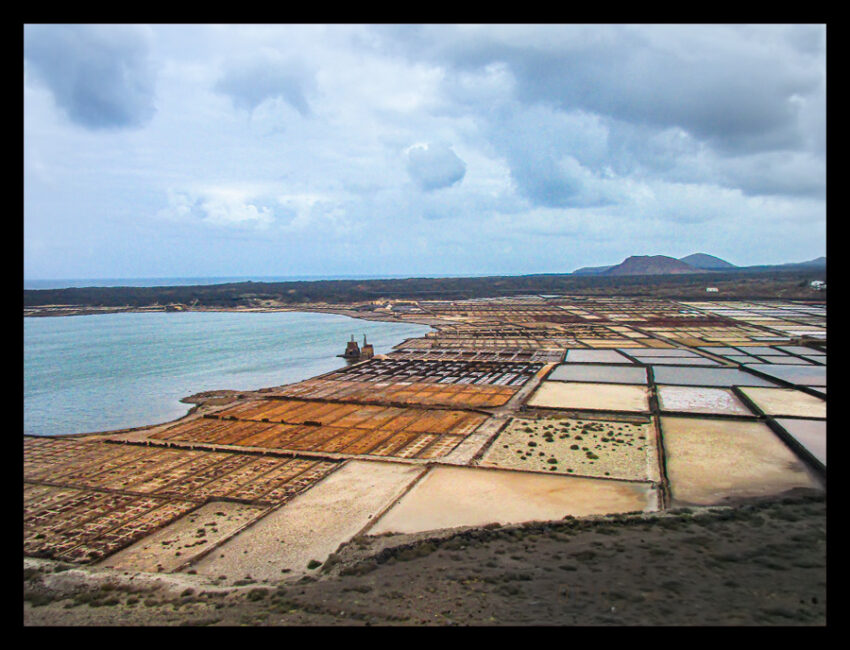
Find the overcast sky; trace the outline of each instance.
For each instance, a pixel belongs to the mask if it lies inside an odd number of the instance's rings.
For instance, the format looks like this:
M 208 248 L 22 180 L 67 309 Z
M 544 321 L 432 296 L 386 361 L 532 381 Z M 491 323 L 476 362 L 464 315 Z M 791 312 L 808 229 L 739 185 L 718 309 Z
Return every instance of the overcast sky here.
M 613 264 L 632 254 L 686 255 L 704 251 L 740 265 L 802 261 L 825 254 L 826 34 L 825 26 L 641 25 L 327 26 L 29 25 L 24 28 L 24 274 L 27 279 L 204 276 L 507 274 L 571 271 L 583 266 Z

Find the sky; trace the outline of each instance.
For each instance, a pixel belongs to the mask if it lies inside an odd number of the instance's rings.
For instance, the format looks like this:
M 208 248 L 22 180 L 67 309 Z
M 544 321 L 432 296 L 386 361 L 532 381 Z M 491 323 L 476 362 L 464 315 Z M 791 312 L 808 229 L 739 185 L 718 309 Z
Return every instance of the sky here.
M 166 277 L 567 273 L 584 266 L 616 264 L 631 255 L 711 253 L 738 265 L 802 262 L 826 253 L 826 28 L 822 25 L 51 25 L 24 25 L 24 275 L 26 279 Z

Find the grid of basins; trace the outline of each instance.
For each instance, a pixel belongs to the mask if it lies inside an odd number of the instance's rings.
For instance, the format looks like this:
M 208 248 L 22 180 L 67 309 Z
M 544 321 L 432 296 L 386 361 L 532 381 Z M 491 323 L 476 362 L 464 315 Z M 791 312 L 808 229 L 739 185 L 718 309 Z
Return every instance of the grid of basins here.
M 451 361 L 420 359 L 410 360 L 374 359 L 366 363 L 357 365 L 324 375 L 323 379 L 337 379 L 347 381 L 392 382 L 408 382 L 450 384 L 490 385 L 519 387 L 523 385 L 543 367 L 543 363 L 529 363 L 470 361 L 463 360 Z
M 259 399 L 245 402 L 206 417 L 178 424 L 151 437 L 159 440 L 322 453 L 408 458 L 438 458 L 449 453 L 488 417 L 483 414 L 469 411 L 353 404 L 338 402 L 322 402 L 293 399 Z
M 531 363 L 540 363 L 544 364 L 560 362 L 563 358 L 563 351 L 530 351 L 521 349 L 493 351 L 494 352 L 460 348 L 451 349 L 429 348 L 420 350 L 410 349 L 396 350 L 386 355 L 391 360 L 413 360 L 417 359 L 451 361 L 497 361 Z
M 92 562 L 107 556 L 163 527 L 210 500 L 227 499 L 269 507 L 283 504 L 337 467 L 338 463 L 327 460 L 311 460 L 218 452 L 208 452 L 63 439 L 26 437 L 24 479 L 24 551 L 26 555 L 51 558 L 74 562 Z
M 644 383 L 643 365 L 652 368 L 659 409 L 664 412 L 748 417 L 754 417 L 753 413 L 732 390 L 732 386 L 771 386 L 771 382 L 733 368 L 724 368 L 717 362 L 702 356 L 692 349 L 671 348 L 667 349 L 622 349 L 618 351 L 593 351 L 577 349 L 567 351 L 564 365 L 556 368 L 549 376 L 549 380 L 608 383 Z M 621 363 L 636 363 L 631 369 Z
M 500 476 L 507 481 L 543 480 L 591 484 L 592 513 L 608 502 L 592 490 L 638 489 L 627 509 L 640 508 L 661 477 L 659 439 L 663 444 L 665 469 L 674 503 L 714 504 L 728 497 L 769 494 L 816 484 L 799 457 L 826 464 L 825 401 L 815 395 L 825 393 L 825 306 L 791 303 L 709 302 L 528 296 L 509 299 L 422 303 L 424 309 L 447 319 L 438 332 L 404 342 L 387 357 L 265 393 L 265 399 L 249 399 L 203 417 L 193 417 L 150 435 L 150 446 L 110 444 L 73 438 L 24 438 L 25 553 L 85 563 L 103 558 L 216 499 L 228 499 L 265 513 L 319 481 L 350 455 L 422 459 L 442 458 L 459 446 L 490 443 L 480 462 L 492 469 L 461 468 L 470 481 Z M 503 407 L 546 363 L 560 363 L 526 402 L 530 408 L 494 435 L 478 428 L 489 416 L 470 409 Z M 450 482 L 443 488 L 450 504 L 463 492 Z M 824 339 L 814 347 L 796 344 L 801 335 Z M 527 503 L 506 502 L 525 519 Z M 493 518 L 484 499 L 480 515 L 485 523 Z M 267 453 L 244 453 L 246 447 Z
M 296 397 L 314 399 L 331 399 L 337 401 L 373 404 L 396 404 L 416 406 L 445 406 L 463 408 L 494 408 L 506 404 L 518 391 L 517 387 L 459 384 L 443 384 L 408 382 L 395 384 L 315 379 L 277 389 L 268 395 L 284 397 Z
M 460 332 L 442 332 L 427 335 L 423 338 L 407 340 L 395 348 L 400 350 L 447 349 L 474 349 L 488 351 L 519 350 L 524 351 L 553 350 L 563 351 L 575 338 L 560 333 L 552 334 L 544 331 L 522 330 L 516 329 L 504 330 L 482 329 L 480 330 L 467 330 Z
M 782 438 L 791 438 L 803 455 L 815 459 L 813 465 L 826 466 L 826 441 L 825 420 L 810 419 L 825 416 L 825 401 L 797 390 L 780 388 L 775 383 L 739 369 L 726 367 L 702 367 L 700 355 L 689 349 L 647 350 L 624 349 L 612 355 L 606 351 L 568 350 L 563 364 L 554 370 L 528 404 L 578 411 L 602 407 L 598 393 L 606 388 L 605 382 L 643 382 L 640 371 L 650 368 L 659 411 L 668 414 L 662 421 L 662 438 L 672 442 L 666 458 L 673 496 L 681 503 L 713 503 L 728 497 L 773 493 L 779 489 L 815 486 L 810 474 L 798 463 L 794 463 L 794 454 Z M 810 351 L 802 346 L 787 346 L 782 350 L 766 346 L 740 346 L 727 348 L 705 348 L 706 352 L 719 352 L 721 357 L 731 352 L 756 354 L 779 358 Z M 563 394 L 547 403 L 538 396 L 559 380 L 585 391 L 589 398 L 584 403 Z M 771 416 L 777 412 L 798 417 L 771 419 L 771 427 L 778 427 L 777 434 L 764 422 L 757 421 L 765 414 Z M 529 460 L 526 450 L 509 449 L 517 456 L 510 459 L 515 465 Z M 497 440 L 489 453 L 503 456 L 502 462 L 507 462 L 505 442 L 499 450 Z M 610 410 L 625 410 L 624 404 L 608 403 Z M 687 431 L 704 438 L 698 441 L 689 437 Z M 638 365 L 624 365 L 630 358 Z M 791 365 L 779 367 L 800 369 Z
M 545 366 L 541 363 L 489 362 L 485 361 L 416 359 L 374 359 L 369 362 L 331 373 L 319 378 L 280 388 L 269 394 L 280 396 L 399 405 L 444 406 L 467 408 L 494 408 L 506 404 L 530 378 Z
M 826 365 L 826 354 L 818 349 L 805 346 L 773 346 L 762 345 L 758 346 L 731 346 L 712 348 L 704 348 L 705 351 L 738 364 L 813 365 Z
M 815 304 L 740 302 L 736 301 L 715 303 L 695 302 L 684 303 L 699 309 L 716 314 L 729 319 L 766 328 L 785 335 L 794 337 L 807 336 L 817 339 L 826 339 L 826 305 Z M 772 340 L 764 337 L 765 341 Z

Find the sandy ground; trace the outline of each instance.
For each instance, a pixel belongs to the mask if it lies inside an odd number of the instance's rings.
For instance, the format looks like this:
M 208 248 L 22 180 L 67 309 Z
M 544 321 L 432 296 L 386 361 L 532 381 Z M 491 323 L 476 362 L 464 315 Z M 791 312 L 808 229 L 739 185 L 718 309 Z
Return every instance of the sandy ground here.
M 544 381 L 528 402 L 529 406 L 569 409 L 587 409 L 636 412 L 648 411 L 648 389 L 642 386 L 589 383 L 549 381 Z
M 780 416 L 794 416 L 808 418 L 826 418 L 826 401 L 798 390 L 781 388 L 743 387 L 739 389 L 748 397 L 767 415 Z
M 649 420 L 642 422 L 592 419 L 552 418 L 533 419 L 515 418 L 498 436 L 482 459 L 480 465 L 536 471 L 637 480 L 659 480 L 659 464 L 654 428 Z
M 742 504 L 734 508 L 693 508 L 671 513 L 572 520 L 515 527 L 461 531 L 445 537 L 401 536 L 359 538 L 340 551 L 337 565 L 314 572 L 315 580 L 223 589 L 183 579 L 169 583 L 162 574 L 154 581 L 138 575 L 111 577 L 48 562 L 25 561 L 23 625 L 269 626 L 558 625 L 695 625 L 821 626 L 827 623 L 826 554 L 826 509 L 823 497 L 800 497 Z
M 674 503 L 685 505 L 705 505 L 719 503 L 724 499 L 776 494 L 798 487 L 809 488 L 817 486 L 815 480 L 805 466 L 777 436 L 762 422 L 731 421 L 668 416 L 661 418 L 660 422 L 666 457 L 666 467 Z
M 250 578 L 258 580 L 279 580 L 283 571 L 299 574 L 307 570 L 307 565 L 313 560 L 321 562 L 341 544 L 348 541 L 403 493 L 404 489 L 425 469 L 421 466 L 386 462 L 348 461 L 344 466 L 224 544 L 191 566 L 198 574 L 212 578 L 226 576 L 223 581 L 229 583 Z
M 663 411 L 709 414 L 717 414 L 750 416 L 754 415 L 730 389 L 683 386 L 657 386 L 659 408 Z
M 657 507 L 657 494 L 649 483 L 634 483 L 606 480 L 465 467 L 434 467 L 391 509 L 367 533 L 374 535 L 390 532 L 411 533 L 464 526 L 480 526 L 492 523 L 513 523 L 584 515 L 653 510 Z

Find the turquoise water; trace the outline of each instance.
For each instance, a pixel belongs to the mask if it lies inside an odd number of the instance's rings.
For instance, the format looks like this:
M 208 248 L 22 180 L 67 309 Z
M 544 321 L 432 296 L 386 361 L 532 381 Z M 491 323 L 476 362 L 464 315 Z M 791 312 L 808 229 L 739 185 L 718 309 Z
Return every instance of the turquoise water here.
M 127 428 L 169 421 L 185 414 L 191 406 L 178 401 L 182 398 L 202 391 L 221 389 L 249 390 L 299 381 L 345 366 L 345 361 L 335 356 L 342 353 L 351 335 L 362 344 L 363 333 L 381 355 L 406 338 L 422 336 L 431 329 L 423 325 L 364 321 L 338 315 L 290 312 L 280 313 L 136 313 L 24 319 L 24 434 L 55 435 Z

